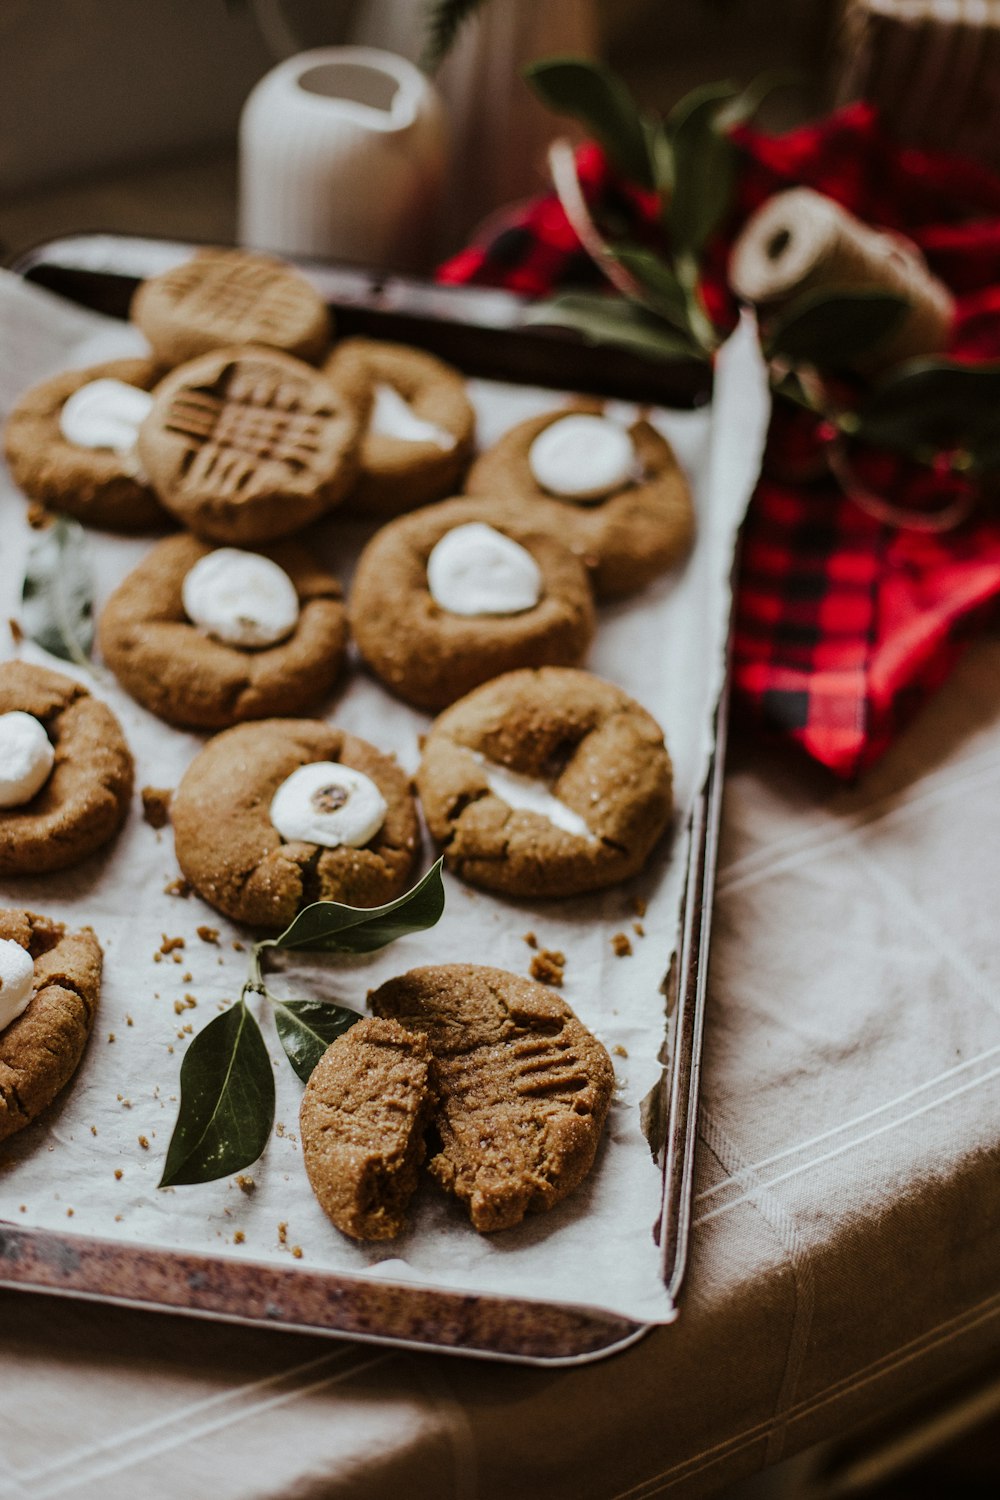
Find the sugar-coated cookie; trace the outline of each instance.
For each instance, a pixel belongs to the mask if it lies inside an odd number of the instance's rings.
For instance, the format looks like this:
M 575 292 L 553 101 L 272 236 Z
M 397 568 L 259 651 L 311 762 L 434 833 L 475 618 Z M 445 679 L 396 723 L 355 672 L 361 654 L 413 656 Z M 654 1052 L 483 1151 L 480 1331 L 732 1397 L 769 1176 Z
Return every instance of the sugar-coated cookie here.
M 0 951 L 0 965 L 8 972 L 21 967 L 10 962 L 22 952 L 31 993 L 17 1015 L 0 1029 L 0 1140 L 24 1128 L 50 1104 L 75 1073 L 91 1030 L 99 998 L 102 968 L 102 949 L 90 930 L 69 933 L 63 925 L 31 911 L 0 908 Z
M 586 570 L 567 548 L 521 507 L 459 498 L 430 506 L 386 524 L 368 544 L 359 561 L 350 598 L 352 628 L 361 653 L 377 675 L 394 693 L 418 708 L 437 710 L 499 673 L 530 665 L 574 665 L 583 658 L 595 630 L 595 615 Z M 469 525 L 475 528 L 470 547 L 454 551 L 450 559 L 437 549 Z M 485 526 L 513 545 L 511 560 L 504 555 L 503 543 L 482 535 Z M 537 587 L 522 595 L 522 572 L 530 578 L 533 569 Z M 481 595 L 483 613 L 458 613 L 454 607 L 477 609 L 476 592 Z M 502 614 L 508 591 L 513 610 Z
M 301 714 L 321 702 L 331 692 L 342 666 L 347 638 L 346 614 L 338 581 L 321 567 L 306 548 L 297 542 L 278 543 L 248 558 L 263 557 L 279 567 L 289 580 L 297 616 L 291 631 L 270 644 L 244 645 L 216 637 L 189 616 L 185 607 L 185 585 L 196 565 L 223 552 L 185 533 L 159 542 L 113 592 L 99 619 L 99 641 L 103 656 L 122 685 L 134 698 L 165 721 L 187 728 L 218 729 L 246 720 Z M 228 602 L 224 579 L 218 587 L 220 610 Z M 251 592 L 244 602 L 250 616 L 258 602 Z
M 512 895 L 533 898 L 573 896 L 614 884 L 638 872 L 669 823 L 672 809 L 672 768 L 660 728 L 650 714 L 618 687 L 579 669 L 546 668 L 509 673 L 479 687 L 439 715 L 427 736 L 416 781 L 428 826 L 450 869 L 469 883 Z
M 331 328 L 328 308 L 309 282 L 293 266 L 271 257 L 240 249 L 203 249 L 188 260 L 141 283 L 133 298 L 130 315 L 148 339 L 158 360 L 172 366 L 224 345 L 256 344 L 282 350 L 310 362 L 319 362 L 328 346 Z
M 319 899 L 367 908 L 393 900 L 408 889 L 419 855 L 419 824 L 407 778 L 394 760 L 360 738 L 317 720 L 273 719 L 231 727 L 211 739 L 191 762 L 171 802 L 177 860 L 184 875 L 207 902 L 234 920 L 261 927 L 285 927 L 301 907 Z M 306 837 L 284 837 L 271 818 L 275 796 L 296 772 L 315 763 L 331 763 L 359 772 L 370 795 L 373 786 L 385 804 L 381 824 L 362 846 L 326 846 Z M 352 800 L 339 786 L 327 799 L 322 784 L 298 802 L 306 824 L 311 810 Z M 364 803 L 364 791 L 356 793 L 359 803 Z
M 363 382 L 370 392 L 371 404 L 361 445 L 359 474 L 344 506 L 351 514 L 378 519 L 394 516 L 456 492 L 469 460 L 474 439 L 475 414 L 459 372 L 436 357 L 412 347 L 363 338 L 353 338 L 338 342 L 323 368 L 335 383 L 345 379 L 352 388 Z

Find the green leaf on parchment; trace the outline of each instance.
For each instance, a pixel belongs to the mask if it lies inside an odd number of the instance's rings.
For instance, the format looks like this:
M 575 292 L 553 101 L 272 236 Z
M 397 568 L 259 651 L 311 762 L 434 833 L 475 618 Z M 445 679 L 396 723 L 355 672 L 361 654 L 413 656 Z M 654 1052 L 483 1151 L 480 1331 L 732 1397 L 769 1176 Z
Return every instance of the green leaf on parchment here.
M 647 125 L 624 82 L 604 64 L 589 58 L 568 56 L 546 58 L 531 64 L 523 71 L 526 81 L 543 103 L 556 112 L 579 120 L 604 148 L 615 165 L 629 180 L 649 189 L 655 185 L 646 139 Z
M 910 305 L 906 298 L 882 291 L 830 288 L 803 294 L 765 325 L 765 344 L 769 357 L 780 356 L 792 362 L 805 362 L 833 370 L 848 368 L 853 360 L 873 349 L 898 326 Z
M 242 998 L 193 1037 L 180 1070 L 180 1104 L 159 1187 L 209 1182 L 241 1170 L 257 1160 L 267 1145 L 274 1117 L 275 1091 L 272 1065 L 258 1026 Z
M 357 908 L 330 901 L 316 902 L 304 908 L 277 938 L 265 940 L 255 946 L 255 955 L 271 948 L 334 952 L 365 953 L 374 952 L 406 934 L 430 928 L 436 924 L 444 909 L 445 898 L 440 859 L 418 884 L 396 900 L 376 908 Z
M 362 1018 L 359 1013 L 334 1003 L 309 999 L 295 1000 L 281 1000 L 270 994 L 274 1009 L 276 1030 L 287 1057 L 301 1080 L 307 1083 L 314 1068 L 329 1046 Z
M 526 323 L 564 327 L 576 331 L 589 343 L 620 347 L 654 361 L 704 360 L 709 356 L 692 341 L 643 308 L 623 297 L 589 293 L 568 293 L 533 305 L 525 319 Z
M 54 656 L 90 668 L 89 656 L 93 643 L 93 580 L 87 541 L 82 527 L 75 521 L 60 516 L 53 525 L 38 533 L 29 550 L 22 587 L 20 623 L 26 636 Z

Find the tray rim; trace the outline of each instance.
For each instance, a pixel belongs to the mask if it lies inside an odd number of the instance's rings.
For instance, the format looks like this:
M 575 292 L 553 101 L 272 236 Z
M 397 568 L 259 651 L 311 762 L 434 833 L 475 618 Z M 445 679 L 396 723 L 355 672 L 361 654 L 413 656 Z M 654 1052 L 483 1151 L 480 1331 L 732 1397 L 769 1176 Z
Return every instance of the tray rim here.
M 458 1292 L 442 1287 L 182 1251 L 83 1234 L 65 1234 L 0 1219 L 0 1287 L 256 1327 L 268 1327 L 421 1351 L 552 1367 L 594 1362 L 620 1352 L 658 1326 L 566 1302 Z M 701 1048 L 706 1000 L 717 843 L 721 817 L 730 676 L 728 654 L 723 687 L 713 714 L 714 738 L 706 775 L 683 833 L 688 860 L 677 930 L 668 956 L 670 1055 L 659 1085 L 667 1125 L 657 1159 L 664 1185 L 657 1227 L 663 1280 L 676 1318 L 678 1297 L 687 1262 Z M 539 343 L 536 330 L 524 327 L 525 299 L 511 293 L 451 287 L 349 267 L 297 262 L 322 291 L 339 317 L 361 309 L 366 322 L 399 322 L 400 314 L 432 329 L 450 300 L 459 323 L 472 316 L 496 340 Z M 80 305 L 107 311 L 88 299 L 72 256 L 90 262 L 98 245 L 122 248 L 127 262 L 167 247 L 191 253 L 195 244 L 103 233 L 60 236 L 17 254 L 8 267 L 15 274 Z M 612 373 L 624 363 L 626 386 L 634 376 L 635 357 L 604 349 L 603 368 Z M 252 1315 L 241 1309 L 263 1285 L 279 1298 Z M 139 277 L 84 265 L 94 291 L 108 275 L 129 282 Z M 575 360 L 581 345 L 567 337 L 557 359 Z M 630 399 L 666 405 L 662 395 L 632 392 Z M 369 1308 L 381 1303 L 381 1328 L 370 1325 Z M 573 370 L 568 370 L 561 388 L 581 389 Z M 622 396 L 622 385 L 611 378 L 606 395 Z M 206 1272 L 216 1270 L 228 1284 L 221 1289 Z M 315 1300 L 316 1284 L 326 1291 L 325 1307 Z M 58 283 L 68 272 L 70 291 Z M 477 1343 L 458 1342 L 471 1332 Z M 140 1282 L 126 1291 L 130 1274 Z

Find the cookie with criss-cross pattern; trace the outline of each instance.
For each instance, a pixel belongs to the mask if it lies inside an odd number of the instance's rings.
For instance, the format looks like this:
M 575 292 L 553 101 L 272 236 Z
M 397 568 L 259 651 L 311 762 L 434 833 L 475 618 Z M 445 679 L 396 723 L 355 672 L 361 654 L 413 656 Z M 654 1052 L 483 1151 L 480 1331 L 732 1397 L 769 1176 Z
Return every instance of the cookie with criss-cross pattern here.
M 219 348 L 178 367 L 155 388 L 153 408 L 139 431 L 138 455 L 162 503 L 178 520 L 203 539 L 250 546 L 286 537 L 327 512 L 347 494 L 357 473 L 359 441 L 366 408 L 364 391 L 342 381 L 336 386 L 304 362 L 266 348 Z
M 548 667 L 508 673 L 480 686 L 437 717 L 426 738 L 416 781 L 428 826 L 450 869 L 472 884 L 516 896 L 539 898 L 574 896 L 617 883 L 639 872 L 669 823 L 672 809 L 672 769 L 661 729 L 651 715 L 617 686 L 581 670 Z
M 32 962 L 31 997 L 26 1006 L 0 1033 L 0 1140 L 24 1128 L 51 1104 L 76 1071 L 92 1027 L 99 997 L 102 967 L 102 949 L 91 931 L 68 932 L 62 924 L 29 911 L 0 908 L 0 943 L 18 945 Z
M 425 1038 L 434 1057 L 434 1077 L 439 1099 L 433 1118 L 440 1143 L 428 1166 L 432 1177 L 465 1204 L 477 1231 L 490 1232 L 513 1227 L 529 1212 L 548 1211 L 578 1187 L 592 1167 L 612 1096 L 615 1075 L 606 1049 L 549 987 L 499 969 L 467 963 L 417 968 L 382 985 L 368 997 L 373 1013 Z
M 609 477 L 606 493 L 559 495 L 541 483 L 535 468 L 551 476 L 554 466 L 533 464 L 536 442 L 566 419 L 603 416 L 601 402 L 580 399 L 574 405 L 527 419 L 513 427 L 473 463 L 464 485 L 468 495 L 522 502 L 538 525 L 544 525 L 587 564 L 598 599 L 620 598 L 638 591 L 680 561 L 690 546 L 695 526 L 690 489 L 669 442 L 647 421 L 640 420 L 617 430 L 631 442 L 631 461 Z M 574 470 L 588 469 L 574 438 L 569 447 Z M 611 436 L 618 424 L 610 423 Z
M 213 737 L 194 758 L 171 801 L 177 860 L 184 875 L 207 902 L 234 920 L 261 927 L 283 928 L 302 906 L 318 900 L 334 900 L 351 906 L 373 907 L 395 899 L 407 890 L 419 856 L 419 824 L 407 777 L 393 759 L 358 737 L 319 720 L 273 719 L 234 726 Z M 304 838 L 284 839 L 270 818 L 272 802 L 278 789 L 299 769 L 316 762 L 332 762 L 361 773 L 377 787 L 387 806 L 382 824 L 362 847 L 325 847 Z
M 175 365 L 221 346 L 255 344 L 279 349 L 310 362 L 319 362 L 329 344 L 331 325 L 327 306 L 308 281 L 293 266 L 272 257 L 235 249 L 206 248 L 182 263 L 143 282 L 134 294 L 130 315 L 148 339 L 158 359 L 167 366 Z

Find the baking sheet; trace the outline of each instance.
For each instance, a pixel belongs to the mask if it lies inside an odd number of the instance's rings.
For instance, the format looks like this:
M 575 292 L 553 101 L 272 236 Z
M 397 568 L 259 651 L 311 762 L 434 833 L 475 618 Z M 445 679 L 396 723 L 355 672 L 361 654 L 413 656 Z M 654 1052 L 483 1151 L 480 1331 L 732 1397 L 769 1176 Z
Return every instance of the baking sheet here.
M 299 962 L 271 984 L 286 995 L 319 994 L 363 1010 L 365 993 L 394 973 L 427 962 L 479 961 L 526 973 L 532 956 L 524 934 L 567 955 L 564 996 L 610 1049 L 618 1081 L 605 1139 L 589 1180 L 560 1207 L 499 1236 L 478 1237 L 460 1208 L 428 1185 L 419 1193 L 409 1232 L 391 1245 L 357 1246 L 334 1231 L 313 1200 L 300 1161 L 297 1122 L 301 1085 L 284 1059 L 263 1006 L 262 1027 L 275 1063 L 277 1128 L 263 1160 L 247 1171 L 254 1189 L 246 1193 L 233 1180 L 161 1191 L 156 1188 L 174 1119 L 180 1061 L 192 1034 L 239 994 L 247 960 L 231 944 L 247 936 L 201 903 L 165 894 L 177 874 L 169 828 L 157 833 L 143 821 L 138 804 L 112 850 L 63 875 L 6 883 L 2 899 L 95 927 L 106 952 L 105 982 L 95 1034 L 75 1082 L 42 1122 L 6 1144 L 0 1181 L 0 1217 L 38 1228 L 210 1255 L 593 1307 L 646 1323 L 669 1321 L 674 1314 L 651 1230 L 661 1210 L 662 1175 L 640 1131 L 639 1103 L 658 1079 L 665 1022 L 663 988 L 683 892 L 688 816 L 704 780 L 712 745 L 712 716 L 723 678 L 734 537 L 756 475 L 766 422 L 766 383 L 750 325 L 744 325 L 720 361 L 713 414 L 651 412 L 695 481 L 699 542 L 682 572 L 660 581 L 637 599 L 601 608 L 598 634 L 586 666 L 627 689 L 662 722 L 675 764 L 677 807 L 673 833 L 640 878 L 600 895 L 545 907 L 495 898 L 448 879 L 446 914 L 437 928 L 368 957 Z M 61 368 L 143 350 L 136 332 L 4 276 L 0 281 L 0 410 L 27 385 Z M 399 704 L 355 665 L 325 715 L 395 754 L 412 771 L 428 718 Z M 174 787 L 202 740 L 164 726 L 105 679 L 91 686 L 118 714 L 137 761 L 137 786 Z M 483 447 L 516 421 L 560 402 L 555 392 L 475 381 L 470 383 Z M 6 479 L 1 502 L 0 618 L 14 615 L 29 538 L 22 499 Z M 100 602 L 150 545 L 94 533 L 92 549 Z M 333 518 L 317 531 L 318 548 L 346 582 L 366 531 Z M 616 958 L 610 940 L 619 931 L 631 936 L 632 955 Z M 221 947 L 203 943 L 195 929 L 206 923 L 220 931 Z M 80 675 L 28 645 L 24 657 Z M 164 936 L 184 938 L 184 947 L 155 959 Z M 646 904 L 642 938 L 634 929 L 637 902 Z

